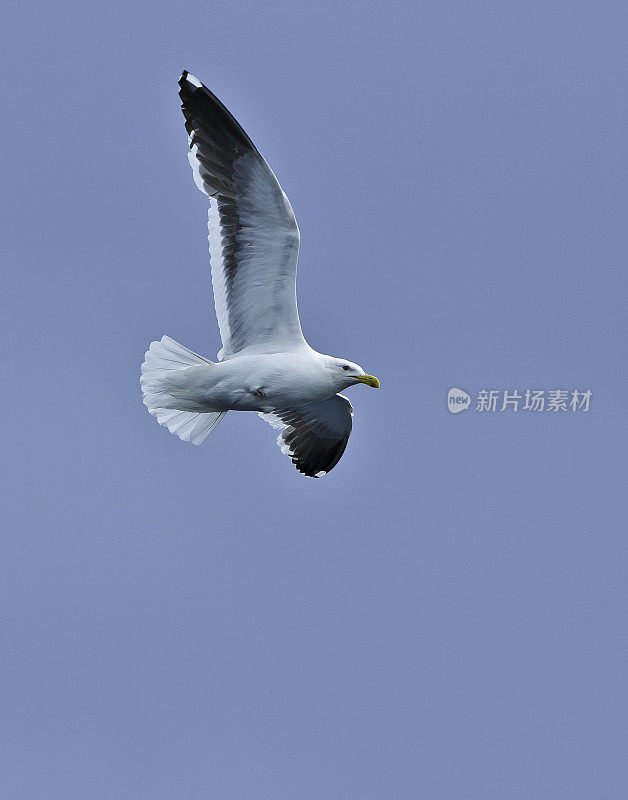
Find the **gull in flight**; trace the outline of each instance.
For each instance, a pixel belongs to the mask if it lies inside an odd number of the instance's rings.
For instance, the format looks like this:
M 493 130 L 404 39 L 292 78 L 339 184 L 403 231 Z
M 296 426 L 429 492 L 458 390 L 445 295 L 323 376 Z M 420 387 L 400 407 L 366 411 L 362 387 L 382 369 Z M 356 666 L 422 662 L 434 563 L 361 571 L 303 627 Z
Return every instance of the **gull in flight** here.
M 311 349 L 303 336 L 297 310 L 296 284 L 299 232 L 291 204 L 264 158 L 229 111 L 198 79 L 184 70 L 178 84 L 189 142 L 189 158 L 197 187 L 209 197 L 209 244 L 213 292 L 222 345 L 215 363 L 166 336 L 151 343 L 140 372 L 143 402 L 160 423 L 184 441 L 201 444 L 229 410 L 256 412 L 273 427 L 282 429 L 276 442 L 303 475 L 319 478 L 335 467 L 344 452 L 352 429 L 353 405 L 339 392 L 359 383 L 378 388 L 379 380 L 348 359 L 328 356 Z

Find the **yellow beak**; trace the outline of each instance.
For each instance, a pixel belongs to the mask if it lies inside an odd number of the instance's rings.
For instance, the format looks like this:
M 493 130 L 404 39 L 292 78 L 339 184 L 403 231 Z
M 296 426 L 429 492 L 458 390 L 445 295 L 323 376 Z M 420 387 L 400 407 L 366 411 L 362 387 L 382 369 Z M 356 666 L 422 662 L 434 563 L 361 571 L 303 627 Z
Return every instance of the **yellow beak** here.
M 374 388 L 380 388 L 380 381 L 374 376 L 370 375 L 358 376 L 357 379 L 358 381 L 367 385 Z

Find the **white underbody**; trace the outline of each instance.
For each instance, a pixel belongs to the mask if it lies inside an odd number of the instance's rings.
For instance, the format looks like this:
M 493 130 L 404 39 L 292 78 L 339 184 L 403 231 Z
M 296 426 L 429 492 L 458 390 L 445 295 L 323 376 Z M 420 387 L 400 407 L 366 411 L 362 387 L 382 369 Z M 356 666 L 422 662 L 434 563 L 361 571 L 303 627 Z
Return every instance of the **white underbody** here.
M 325 364 L 325 357 L 305 345 L 286 352 L 270 354 L 239 354 L 224 361 L 212 364 L 204 364 L 170 372 L 166 378 L 162 378 L 163 402 L 160 407 L 197 412 L 225 412 L 231 410 L 264 412 L 278 408 L 294 408 L 331 397 L 339 391 L 338 381 L 332 379 Z M 356 380 L 348 379 L 345 385 L 351 385 Z

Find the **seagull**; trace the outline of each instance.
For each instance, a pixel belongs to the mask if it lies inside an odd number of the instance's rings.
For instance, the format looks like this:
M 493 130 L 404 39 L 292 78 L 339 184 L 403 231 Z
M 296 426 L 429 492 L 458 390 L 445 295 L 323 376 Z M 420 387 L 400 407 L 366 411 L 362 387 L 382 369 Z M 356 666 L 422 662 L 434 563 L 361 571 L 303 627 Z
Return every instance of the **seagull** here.
M 200 445 L 216 427 L 228 411 L 253 411 L 273 427 L 280 429 L 277 444 L 303 475 L 319 478 L 334 468 L 344 453 L 352 428 L 353 406 L 340 392 L 358 383 L 379 389 L 380 381 L 349 360 L 322 354 L 310 347 L 302 333 L 296 301 L 296 274 L 300 235 L 292 207 L 268 164 L 234 117 L 206 86 L 185 70 L 178 83 L 189 146 L 188 156 L 196 185 L 209 199 L 209 246 L 213 293 L 222 346 L 215 363 L 166 336 L 151 343 L 141 368 L 142 401 L 158 422 L 184 441 Z

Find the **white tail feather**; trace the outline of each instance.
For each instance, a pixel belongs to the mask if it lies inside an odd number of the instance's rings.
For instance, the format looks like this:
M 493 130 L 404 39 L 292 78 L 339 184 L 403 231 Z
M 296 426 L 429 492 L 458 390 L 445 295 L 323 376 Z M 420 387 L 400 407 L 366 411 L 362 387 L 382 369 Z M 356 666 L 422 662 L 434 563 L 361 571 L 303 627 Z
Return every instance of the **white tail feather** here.
M 145 360 L 141 368 L 141 384 L 143 395 L 143 401 L 149 412 L 156 417 L 158 422 L 181 439 L 199 446 L 206 439 L 227 412 L 193 412 L 164 407 L 170 397 L 163 387 L 163 379 L 171 376 L 173 370 L 180 370 L 199 365 L 211 365 L 212 362 L 195 353 L 167 336 L 163 336 L 161 341 L 153 341 L 145 355 Z

